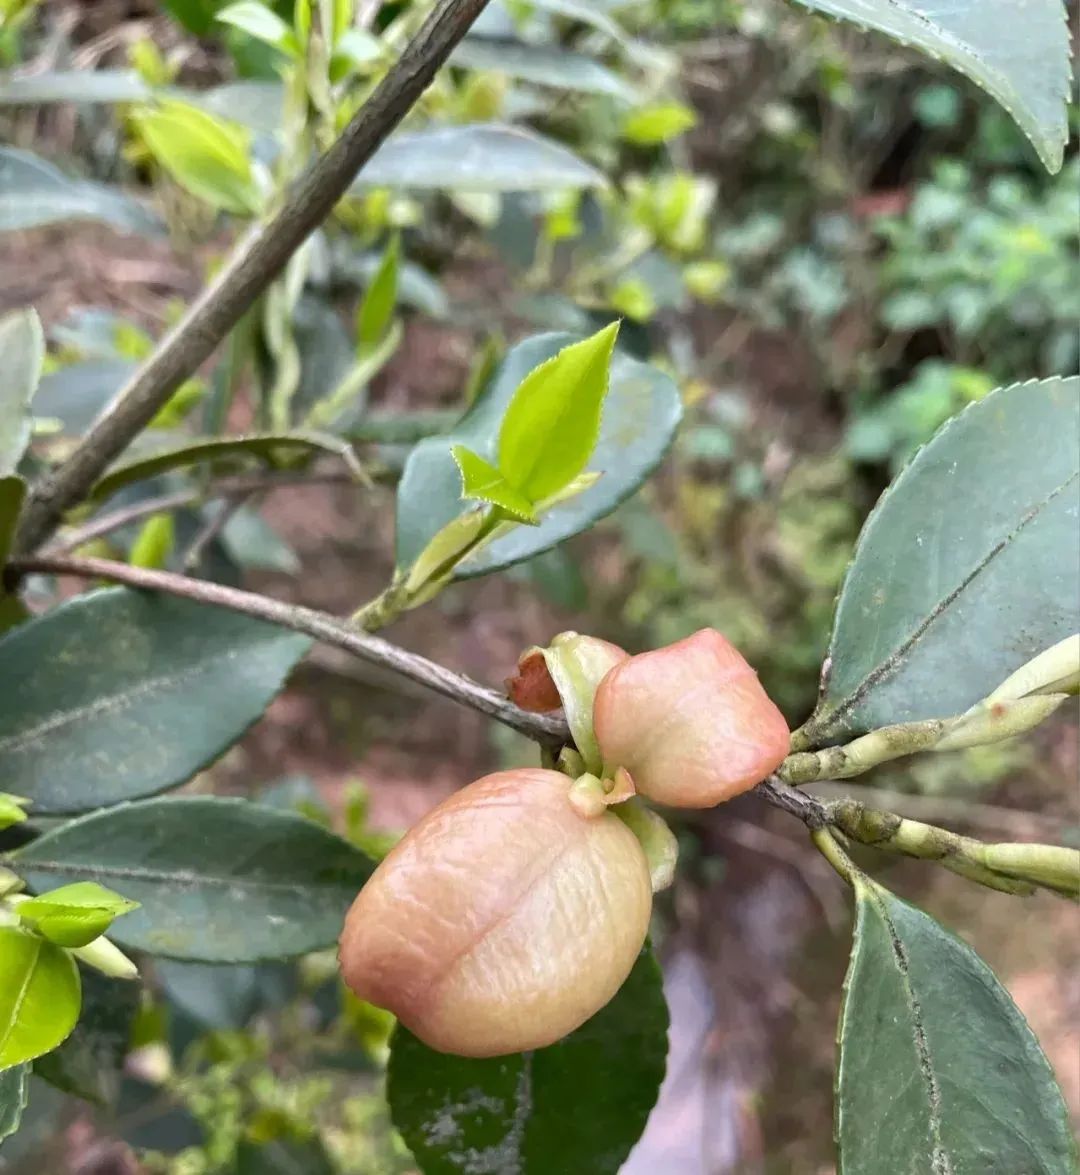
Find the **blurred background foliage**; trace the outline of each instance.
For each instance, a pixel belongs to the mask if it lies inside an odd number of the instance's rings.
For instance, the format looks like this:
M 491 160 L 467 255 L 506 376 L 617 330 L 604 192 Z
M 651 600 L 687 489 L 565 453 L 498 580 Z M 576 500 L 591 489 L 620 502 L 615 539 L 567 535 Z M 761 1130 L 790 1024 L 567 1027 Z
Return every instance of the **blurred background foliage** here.
M 1077 370 L 1078 157 L 1049 177 L 1009 117 L 964 80 L 914 53 L 773 0 L 495 0 L 411 117 L 405 131 L 502 123 L 535 133 L 509 180 L 454 181 L 469 152 L 427 150 L 422 182 L 357 187 L 236 336 L 222 362 L 183 387 L 153 426 L 158 442 L 222 431 L 317 424 L 362 444 L 393 471 L 411 439 L 444 428 L 476 395 L 509 341 L 544 328 L 583 331 L 622 315 L 621 345 L 676 376 L 687 413 L 673 452 L 653 481 L 593 531 L 484 582 L 457 586 L 401 627 L 407 644 L 492 681 L 509 672 L 519 649 L 571 626 L 641 649 L 715 625 L 739 646 L 794 723 L 811 710 L 835 595 L 863 519 L 889 478 L 947 418 L 1000 384 Z M 218 18 L 218 0 L 0 0 L 0 310 L 35 303 L 50 333 L 49 373 L 37 398 L 39 461 L 61 455 L 215 267 L 234 235 L 347 119 L 425 13 L 424 3 L 356 3 L 355 26 L 327 62 L 321 90 L 281 46 Z M 31 1171 L 389 1175 L 414 1169 L 378 1098 L 388 1023 L 340 992 L 330 957 L 282 967 L 161 966 L 131 1028 L 133 1048 L 120 1089 L 95 1093 L 98 1109 L 38 1090 L 22 1133 L 0 1146 L 0 1170 Z M 827 1172 L 829 1033 L 807 1027 L 842 969 L 842 903 L 780 828 L 732 808 L 683 826 L 685 874 L 660 916 L 684 1091 L 666 1096 L 629 1172 Z M 289 769 L 263 796 L 330 822 L 375 852 L 449 788 L 529 753 L 514 736 L 448 710 L 424 707 L 330 657 L 316 657 L 272 710 L 269 721 L 195 786 L 252 792 Z M 390 498 L 327 485 L 241 506 L 195 553 L 202 572 L 343 612 L 380 588 L 390 564 Z M 1075 736 L 1057 727 L 1035 741 L 893 766 L 869 782 L 948 806 L 954 820 L 1024 821 L 1020 808 L 1042 809 L 1074 832 Z M 197 503 L 103 539 L 111 554 L 180 568 L 214 511 Z M 960 922 L 1007 977 L 1030 967 L 1029 946 L 1005 943 L 997 897 L 936 882 Z M 3 205 L 46 180 L 27 154 L 60 170 L 48 183 L 79 186 L 77 223 Z M 1057 982 L 1072 961 L 1061 949 L 1028 996 L 1076 1025 L 1077 992 Z M 219 172 L 193 174 L 174 146 L 188 133 L 215 136 Z M 193 483 L 172 472 L 121 491 L 110 508 Z M 1075 1055 L 1075 1036 L 1044 1021 L 1052 1057 Z M 893 873 L 935 907 L 926 881 L 892 864 Z M 376 292 L 394 249 L 393 292 L 381 311 Z M 1080 1083 L 1060 1074 L 1075 1113 Z M 684 1129 L 666 1126 L 681 1095 Z M 276 0 L 272 10 L 291 23 L 293 4 Z M 536 144 L 573 153 L 530 156 Z M 148 106 L 154 93 L 181 105 Z

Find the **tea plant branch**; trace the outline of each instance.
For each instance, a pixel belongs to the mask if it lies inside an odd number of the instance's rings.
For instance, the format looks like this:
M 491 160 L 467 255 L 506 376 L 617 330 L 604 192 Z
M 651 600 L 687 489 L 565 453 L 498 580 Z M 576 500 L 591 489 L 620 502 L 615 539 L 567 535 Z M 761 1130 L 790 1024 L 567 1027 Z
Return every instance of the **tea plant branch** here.
M 110 463 L 147 424 L 182 383 L 196 371 L 282 269 L 296 249 L 330 213 L 360 170 L 413 106 L 486 5 L 487 0 L 439 0 L 426 21 L 336 141 L 289 190 L 279 208 L 265 224 L 256 224 L 241 240 L 216 277 L 199 296 L 175 328 L 167 334 L 66 461 L 39 482 L 30 494 L 14 548 L 23 554 L 37 548 L 53 534 L 65 511 L 82 500 Z

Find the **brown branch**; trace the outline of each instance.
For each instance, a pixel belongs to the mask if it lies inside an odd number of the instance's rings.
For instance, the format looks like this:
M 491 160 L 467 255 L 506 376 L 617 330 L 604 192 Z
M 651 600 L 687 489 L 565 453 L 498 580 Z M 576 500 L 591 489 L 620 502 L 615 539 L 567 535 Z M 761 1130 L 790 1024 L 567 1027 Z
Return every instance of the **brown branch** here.
M 363 166 L 406 115 L 486 5 L 487 0 L 439 0 L 431 14 L 382 81 L 335 142 L 290 189 L 278 211 L 264 224 L 256 224 L 243 238 L 218 274 L 135 374 L 65 462 L 36 485 L 27 502 L 15 545 L 16 552 L 25 553 L 38 548 L 56 529 L 65 511 L 82 500 L 110 463 L 148 423 L 179 386 L 197 370 L 272 281 L 298 247 L 330 213 Z
M 17 575 L 36 573 L 75 576 L 84 579 L 102 579 L 145 590 L 160 591 L 209 605 L 222 607 L 308 635 L 318 641 L 339 648 L 363 660 L 389 670 L 498 721 L 543 744 L 559 746 L 570 739 L 564 719 L 521 710 L 500 693 L 425 658 L 402 649 L 381 638 L 362 631 L 333 616 L 308 608 L 277 601 L 261 595 L 172 573 L 133 567 L 126 564 L 104 559 L 43 555 L 11 560 L 6 570 Z

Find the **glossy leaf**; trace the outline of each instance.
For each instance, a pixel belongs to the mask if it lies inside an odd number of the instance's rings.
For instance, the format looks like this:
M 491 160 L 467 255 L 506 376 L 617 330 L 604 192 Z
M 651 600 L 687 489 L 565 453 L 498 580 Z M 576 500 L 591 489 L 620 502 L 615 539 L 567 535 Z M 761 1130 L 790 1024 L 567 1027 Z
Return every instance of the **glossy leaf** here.
M 839 598 L 830 652 L 830 671 L 820 707 L 805 729 L 815 742 L 845 738 L 886 724 L 961 714 L 1030 658 L 1075 631 L 1080 597 L 1080 378 L 1054 378 L 999 389 L 955 417 L 921 450 L 883 496 L 864 527 Z
M 499 468 L 507 479 L 534 503 L 561 491 L 583 471 L 595 447 L 599 432 L 601 409 L 608 389 L 610 365 L 619 326 L 616 321 L 582 342 L 569 345 L 529 373 L 516 390 L 508 406 L 500 429 L 498 449 Z
M 276 12 L 256 0 L 239 0 L 218 13 L 216 19 L 220 22 L 237 28 L 251 36 L 292 56 L 298 55 L 300 50 L 294 31 Z
M 302 816 L 231 798 L 181 797 L 133 803 L 90 815 L 50 832 L 16 852 L 17 869 L 36 891 L 70 879 L 95 880 L 141 903 L 141 908 L 117 921 L 109 936 L 123 947 L 176 958 L 210 962 L 251 962 L 266 958 L 283 958 L 329 947 L 335 942 L 350 904 L 372 870 L 372 861 L 346 842 Z
M 397 134 L 381 147 L 359 173 L 350 190 L 358 193 L 372 187 L 410 188 L 419 190 L 504 191 L 536 191 L 605 186 L 603 175 L 562 146 L 526 129 L 498 124 L 471 124 L 460 126 L 431 127 Z
M 108 224 L 123 231 L 157 235 L 163 230 L 162 222 L 140 204 L 117 189 L 103 184 L 69 178 L 53 165 L 28 152 L 0 145 L 0 232 L 26 229 L 68 221 L 96 221 Z
M 881 1172 L 919 1171 L 949 1173 L 1070 1175 L 1077 1159 L 1065 1105 L 1049 1065 L 1027 1023 L 993 973 L 971 949 L 926 914 L 863 876 L 856 878 L 856 927 L 838 1033 L 836 1120 L 840 1175 L 877 1175 Z
M 664 1076 L 668 1020 L 659 967 L 647 947 L 616 997 L 582 1027 L 557 1044 L 530 1053 L 483 1060 L 467 1059 L 434 1052 L 400 1026 L 392 1038 L 388 1093 L 393 1120 L 426 1175 L 459 1175 L 463 1171 L 514 1172 L 518 1175 L 550 1175 L 554 1172 L 588 1171 L 590 1175 L 614 1175 L 641 1134 Z
M 65 436 L 81 436 L 101 412 L 114 398 L 137 367 L 135 361 L 124 359 L 95 358 L 63 367 L 43 377 L 33 401 L 34 416 L 39 419 L 59 421 Z
M 518 41 L 470 36 L 461 42 L 450 57 L 451 64 L 469 69 L 500 73 L 516 79 L 563 90 L 607 95 L 633 103 L 638 96 L 632 84 L 593 58 L 553 45 L 539 45 Z
M 397 299 L 398 269 L 400 249 L 399 237 L 394 235 L 362 299 L 357 318 L 357 340 L 361 353 L 374 349 L 383 338 L 391 322 Z
M 16 77 L 10 77 L 0 81 L 0 106 L 30 104 L 37 105 L 61 102 L 86 103 L 115 103 L 145 100 L 151 96 L 151 88 L 134 69 L 99 69 L 84 70 L 49 71 Z
M 29 1061 L 58 1046 L 71 1032 L 77 1020 L 80 1004 L 80 979 L 75 963 L 67 951 L 35 935 L 13 926 L 0 926 L 0 1070 Z
M 307 455 L 320 452 L 342 453 L 342 446 L 331 438 L 325 438 L 313 433 L 268 433 L 220 438 L 201 439 L 114 467 L 94 487 L 90 496 L 100 501 L 127 485 L 153 477 L 172 470 L 204 462 L 233 463 L 240 459 L 256 458 L 274 464 L 287 455 Z
M 974 81 L 1001 103 L 1032 141 L 1050 171 L 1059 170 L 1067 137 L 1067 107 L 1071 85 L 1068 30 L 1064 5 L 1058 0 L 1028 0 L 1020 9 L 1015 0 L 795 0 L 805 7 L 852 21 L 865 28 L 873 28 L 945 62 Z
M 246 129 L 197 107 L 174 101 L 166 101 L 155 107 L 145 107 L 132 116 L 155 159 L 189 192 L 217 208 L 241 215 L 251 215 L 259 210 L 261 197 L 253 175 L 250 159 L 250 137 Z
M 9 632 L 0 642 L 0 679 L 19 683 L 0 710 L 0 776 L 6 788 L 31 798 L 36 813 L 80 812 L 177 787 L 214 760 L 246 731 L 260 716 L 311 642 L 297 634 L 232 612 L 181 599 L 110 588 L 83 595 Z
M 123 1063 L 129 1046 L 134 1018 L 140 1003 L 141 991 L 138 984 L 107 978 L 91 970 L 82 971 L 82 1004 L 78 1023 L 70 1036 L 58 1048 L 35 1061 L 34 1073 L 59 1090 L 103 1106 L 114 1105 L 119 1093 Z
M 462 481 L 462 498 L 484 502 L 499 507 L 523 522 L 536 523 L 536 517 L 531 500 L 508 482 L 501 472 L 484 459 L 462 445 L 454 445 L 451 451 L 460 473 Z
M 16 910 L 19 918 L 25 925 L 48 940 L 61 946 L 71 948 L 84 946 L 106 932 L 115 919 L 137 908 L 137 903 L 94 882 L 76 882 L 47 892 L 19 903 Z
M 612 361 L 609 391 L 604 405 L 598 441 L 587 468 L 603 474 L 589 489 L 545 512 L 538 527 L 516 528 L 469 557 L 457 570 L 458 577 L 482 575 L 534 556 L 593 524 L 633 493 L 657 466 L 669 446 L 681 416 L 681 399 L 673 381 L 656 369 L 616 352 Z M 564 334 L 547 334 L 528 339 L 511 350 L 473 406 L 451 433 L 419 442 L 408 458 L 399 488 L 397 508 L 397 559 L 399 567 L 409 566 L 437 531 L 469 507 L 460 501 L 460 477 L 451 452 L 452 445 L 461 443 L 490 462 L 495 461 L 500 427 L 510 401 L 522 381 L 535 368 L 578 339 Z
M 0 1071 L 0 1142 L 14 1133 L 18 1129 L 20 1121 L 28 1100 L 30 1069 L 25 1063 Z
M 11 312 L 0 318 L 0 369 L 3 373 L 0 383 L 0 478 L 15 472 L 30 440 L 31 428 L 30 402 L 38 385 L 45 348 L 43 332 L 36 312 L 32 309 Z

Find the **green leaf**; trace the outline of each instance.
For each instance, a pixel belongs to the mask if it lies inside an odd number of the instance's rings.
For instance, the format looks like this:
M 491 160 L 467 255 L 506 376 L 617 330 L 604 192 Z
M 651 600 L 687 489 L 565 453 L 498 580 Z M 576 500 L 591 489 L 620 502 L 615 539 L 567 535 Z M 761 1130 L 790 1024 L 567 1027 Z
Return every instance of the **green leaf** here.
M 121 589 L 108 589 L 83 595 L 7 633 L 0 642 L 0 680 L 19 683 L 0 710 L 0 775 L 5 787 L 32 799 L 37 814 L 79 812 L 176 787 L 213 761 L 255 722 L 281 687 L 286 675 L 311 644 L 304 636 L 235 613 L 185 600 Z
M 219 117 L 227 119 L 261 135 L 274 136 L 282 130 L 284 121 L 285 86 L 279 81 L 243 79 L 196 91 L 177 88 L 167 91 L 170 96 Z
M 508 406 L 499 434 L 498 465 L 502 474 L 532 502 L 537 502 L 562 490 L 585 469 L 598 439 L 602 406 L 608 389 L 610 365 L 620 323 L 614 322 L 587 339 L 568 346 L 530 372 L 516 390 Z
M 293 30 L 276 12 L 256 0 L 240 0 L 219 12 L 216 17 L 217 21 L 233 26 L 253 37 L 268 44 L 293 57 L 300 56 L 300 48 Z
M 259 211 L 262 199 L 250 164 L 250 134 L 245 128 L 193 106 L 174 101 L 166 101 L 155 107 L 145 107 L 133 113 L 132 117 L 147 145 L 157 161 L 189 192 L 217 208 L 240 215 L 252 215 Z
M 361 354 L 373 350 L 383 338 L 389 326 L 396 305 L 400 246 L 399 236 L 395 233 L 361 301 L 357 320 L 358 346 Z
M 8 77 L 0 82 L 0 106 L 29 104 L 38 105 L 60 102 L 70 102 L 84 104 L 132 102 L 149 99 L 152 94 L 151 88 L 134 69 L 97 69 L 86 70 L 49 71 L 18 77 Z
M 954 418 L 921 450 L 883 496 L 864 527 L 839 598 L 830 651 L 830 668 L 821 703 L 803 732 L 815 743 L 847 738 L 887 724 L 961 714 L 1034 655 L 1075 631 L 1080 599 L 1080 378 L 1055 378 L 998 389 Z
M 587 1172 L 591 1175 L 615 1175 L 643 1131 L 665 1073 L 668 1018 L 659 968 L 647 946 L 621 990 L 603 1010 L 559 1043 L 534 1052 L 484 1060 L 467 1059 L 434 1052 L 399 1025 L 392 1040 L 387 1093 L 393 1120 L 426 1175 L 460 1175 L 464 1171 L 514 1172 L 518 1175 L 552 1175 L 556 1172 Z
M 0 1069 L 25 1063 L 57 1047 L 71 1032 L 78 1018 L 80 1003 L 80 981 L 77 967 L 67 951 L 37 936 L 13 926 L 0 926 Z
M 27 818 L 26 807 L 29 802 L 27 798 L 13 795 L 5 792 L 0 792 L 0 831 L 16 824 L 23 823 Z
M 796 0 L 803 6 L 880 31 L 947 63 L 970 78 L 1000 102 L 1029 137 L 1049 170 L 1059 171 L 1068 134 L 1067 109 L 1071 86 L 1068 27 L 1062 0 L 1031 0 L 1020 7 L 1011 0 Z
M 25 1063 L 0 1071 L 0 1142 L 14 1133 L 17 1129 L 28 1100 L 30 1069 Z
M 463 498 L 482 501 L 499 507 L 523 522 L 536 525 L 537 521 L 533 505 L 529 498 L 513 487 L 496 468 L 463 445 L 453 445 L 451 452 L 461 474 Z
M 115 1105 L 120 1089 L 123 1063 L 130 1043 L 134 1018 L 140 1003 L 141 994 L 138 984 L 117 981 L 87 970 L 82 973 L 82 1003 L 79 1021 L 71 1035 L 58 1048 L 35 1061 L 34 1073 L 57 1089 L 102 1106 Z
M 331 1160 L 319 1138 L 313 1136 L 305 1139 L 280 1138 L 259 1144 L 244 1140 L 238 1145 L 234 1175 L 334 1175 L 339 1169 Z
M 177 958 L 211 962 L 247 962 L 298 955 L 332 946 L 340 932 L 345 913 L 372 870 L 372 862 L 351 845 L 304 817 L 236 799 L 180 796 L 128 804 L 73 821 L 24 846 L 13 855 L 20 873 L 36 891 L 47 887 L 59 878 L 85 878 L 118 888 L 142 907 L 116 923 L 110 937 L 123 947 Z
M 469 557 L 456 571 L 458 578 L 480 575 L 512 565 L 551 548 L 607 514 L 634 492 L 657 466 L 671 442 L 681 416 L 681 399 L 673 381 L 656 369 L 616 352 L 612 359 L 610 385 L 601 420 L 599 438 L 588 467 L 604 474 L 584 492 L 546 511 L 538 527 L 515 528 Z M 399 488 L 397 506 L 397 566 L 409 567 L 436 532 L 467 509 L 459 500 L 460 476 L 450 448 L 461 443 L 491 463 L 495 461 L 501 424 L 517 388 L 536 367 L 579 340 L 564 334 L 547 334 L 528 339 L 511 350 L 472 407 L 450 434 L 421 441 L 409 456 Z
M 160 959 L 155 962 L 154 972 L 169 1002 L 201 1026 L 213 1030 L 239 1030 L 244 1028 L 258 1011 L 271 1003 L 279 1005 L 287 999 L 291 990 L 289 979 L 290 964 L 225 964 L 197 963 Z
M 558 144 L 531 131 L 499 124 L 472 124 L 461 126 L 429 127 L 419 131 L 399 133 L 382 146 L 364 166 L 349 190 L 359 194 L 372 187 L 408 188 L 417 190 L 506 191 L 539 191 L 606 186 L 603 174 Z
M 128 562 L 135 567 L 154 569 L 161 568 L 166 565 L 175 545 L 175 528 L 172 515 L 168 513 L 158 513 L 146 519 L 132 543 L 128 555 Z
M 172 448 L 113 467 L 94 487 L 91 493 L 93 499 L 102 500 L 128 484 L 154 477 L 171 470 L 203 462 L 234 463 L 242 459 L 256 458 L 271 464 L 286 464 L 291 454 L 307 455 L 327 451 L 341 456 L 345 447 L 333 438 L 298 432 L 257 434 L 219 438 L 197 439 L 178 447 Z
M 697 124 L 697 115 L 693 109 L 681 103 L 671 102 L 645 107 L 630 113 L 624 121 L 622 131 L 623 137 L 629 142 L 642 146 L 652 146 L 668 142 L 680 136 Z
M 1067 1111 L 1049 1065 L 1027 1023 L 993 973 L 973 951 L 927 915 L 861 875 L 854 881 L 857 903 L 856 926 L 838 1033 L 836 1120 L 840 1175 L 870 1175 L 914 1170 L 950 1175 L 978 1172 L 988 1175 L 1069 1175 L 1076 1170 L 1076 1152 L 1069 1127 Z
M 0 569 L 2 569 L 10 551 L 26 490 L 26 484 L 21 478 L 14 476 L 0 477 Z M 4 594 L 2 583 L 0 583 L 0 595 Z
M 0 477 L 14 474 L 30 440 L 31 430 L 30 403 L 39 381 L 45 350 L 44 335 L 36 312 L 32 308 L 13 312 L 0 317 L 0 364 L 4 373 L 0 384 Z
M 81 436 L 101 411 L 109 404 L 136 369 L 137 363 L 127 359 L 108 359 L 98 358 L 68 365 L 43 377 L 33 401 L 35 418 L 60 421 L 64 436 Z
M 70 179 L 51 164 L 26 151 L 0 145 L 0 232 L 19 230 L 67 221 L 98 221 L 122 230 L 148 235 L 160 235 L 164 226 L 158 217 L 117 189 L 103 184 Z
M 107 931 L 115 919 L 137 908 L 138 904 L 94 882 L 76 882 L 18 903 L 16 912 L 21 921 L 46 939 L 64 947 L 72 948 L 85 946 Z
M 552 45 L 539 45 L 514 40 L 469 36 L 464 39 L 453 52 L 450 59 L 452 65 L 469 69 L 502 74 L 512 78 L 560 90 L 609 95 L 631 103 L 637 100 L 637 90 L 630 82 L 591 57 Z

